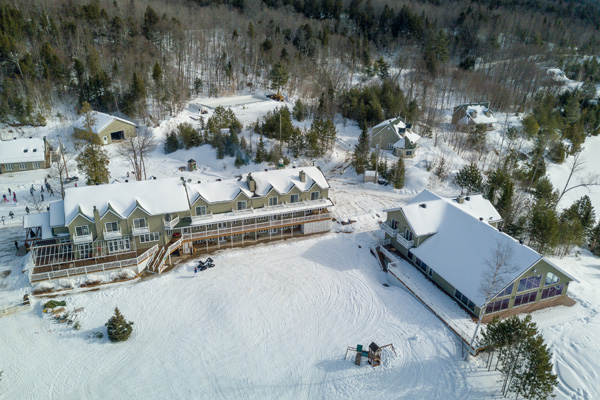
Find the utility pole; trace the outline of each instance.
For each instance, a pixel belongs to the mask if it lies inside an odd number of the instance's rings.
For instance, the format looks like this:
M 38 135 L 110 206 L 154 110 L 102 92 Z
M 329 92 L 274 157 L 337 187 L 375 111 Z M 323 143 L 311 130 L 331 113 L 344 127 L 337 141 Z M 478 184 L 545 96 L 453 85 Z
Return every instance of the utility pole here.
M 280 155 L 281 159 L 283 157 L 282 146 L 282 133 L 281 124 L 281 120 L 282 107 L 279 111 L 279 116 L 280 140 Z

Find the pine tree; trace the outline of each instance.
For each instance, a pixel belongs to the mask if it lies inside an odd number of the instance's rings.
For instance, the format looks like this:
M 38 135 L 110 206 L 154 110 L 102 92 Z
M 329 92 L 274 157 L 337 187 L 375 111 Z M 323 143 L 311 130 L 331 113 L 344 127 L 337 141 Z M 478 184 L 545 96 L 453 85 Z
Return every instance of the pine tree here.
M 170 132 L 172 133 L 167 133 L 165 142 L 164 147 L 164 152 L 168 154 L 173 152 L 179 149 L 179 141 L 176 133 L 174 132 Z
M 257 148 L 255 158 L 255 163 L 259 164 L 265 161 L 267 156 L 265 145 L 262 134 L 261 134 Z
M 473 192 L 478 192 L 482 191 L 483 187 L 483 178 L 481 173 L 478 167 L 474 163 L 470 163 L 472 164 L 463 167 L 456 175 L 453 180 L 453 183 L 460 187 L 461 189 L 466 190 L 467 195 Z
M 404 187 L 405 175 L 405 167 L 403 159 L 399 158 L 397 162 L 394 165 L 392 171 L 392 182 L 395 189 L 400 189 Z
M 293 156 L 297 158 L 301 155 L 305 145 L 303 135 L 301 129 L 298 127 L 294 127 L 290 136 L 289 140 L 288 149 L 292 152 Z
M 271 82 L 271 85 L 273 89 L 279 92 L 283 86 L 287 83 L 289 77 L 288 72 L 284 65 L 280 61 L 279 63 L 274 64 L 269 74 L 269 78 Z
M 114 314 L 105 325 L 107 328 L 107 333 L 108 337 L 111 342 L 117 342 L 126 341 L 130 336 L 132 332 L 132 328 L 133 322 L 124 320 L 125 319 L 117 307 Z
M 358 139 L 358 143 L 355 147 L 353 155 L 353 165 L 357 174 L 363 174 L 368 166 L 370 151 L 370 142 L 368 132 L 366 126 L 364 126 Z
M 512 213 L 512 207 L 514 191 L 514 184 L 508 176 L 504 183 L 502 190 L 502 194 L 496 205 L 496 207 L 500 215 L 505 219 Z
M 590 250 L 594 255 L 599 256 L 600 256 L 600 221 L 591 231 L 589 237 L 589 244 Z
M 537 251 L 543 254 L 552 251 L 558 243 L 559 237 L 559 222 L 558 217 L 553 205 L 548 204 L 545 200 L 538 200 L 531 211 L 529 221 L 529 235 L 530 245 Z
M 78 170 L 79 169 L 84 172 L 87 178 L 86 182 L 89 185 L 102 184 L 109 183 L 110 174 L 108 169 L 109 159 L 108 155 L 104 149 L 96 142 L 89 142 L 79 154 L 76 158 Z

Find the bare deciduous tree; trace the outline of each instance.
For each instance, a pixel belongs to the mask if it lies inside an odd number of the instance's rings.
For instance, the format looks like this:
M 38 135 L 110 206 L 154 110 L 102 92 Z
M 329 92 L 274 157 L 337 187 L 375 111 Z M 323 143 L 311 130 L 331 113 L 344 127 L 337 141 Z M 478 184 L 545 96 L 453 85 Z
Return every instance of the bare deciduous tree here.
M 564 187 L 560 194 L 558 198 L 557 206 L 563 196 L 568 192 L 574 189 L 582 187 L 587 188 L 594 186 L 600 186 L 600 175 L 597 173 L 592 173 L 583 178 L 579 179 L 576 183 L 570 186 L 571 179 L 579 174 L 584 168 L 585 161 L 581 156 L 581 152 L 576 152 L 573 156 L 570 172 Z
M 28 205 L 39 213 L 43 212 L 45 207 L 45 203 L 41 200 L 41 196 L 39 197 L 34 194 L 31 194 L 30 198 L 26 201 Z
M 60 193 L 62 198 L 64 199 L 64 183 L 68 176 L 68 165 L 71 160 L 72 162 L 72 156 L 64 151 L 64 149 L 60 148 L 57 150 L 57 157 L 55 157 L 51 166 L 50 176 L 58 180 L 60 187 Z
M 156 148 L 156 143 L 152 131 L 147 128 L 142 128 L 136 136 L 127 138 L 121 143 L 118 151 L 120 155 L 127 159 L 132 165 L 136 180 L 148 179 L 146 175 L 145 160 L 146 156 Z
M 470 349 L 472 349 L 478 333 L 487 303 L 510 283 L 512 275 L 516 272 L 517 266 L 513 264 L 513 248 L 508 240 L 504 241 L 498 240 L 491 253 L 485 261 L 483 275 L 480 284 L 479 291 L 482 295 L 485 301 L 479 312 L 478 322 L 473 336 L 470 343 Z M 471 353 L 467 352 L 467 357 Z

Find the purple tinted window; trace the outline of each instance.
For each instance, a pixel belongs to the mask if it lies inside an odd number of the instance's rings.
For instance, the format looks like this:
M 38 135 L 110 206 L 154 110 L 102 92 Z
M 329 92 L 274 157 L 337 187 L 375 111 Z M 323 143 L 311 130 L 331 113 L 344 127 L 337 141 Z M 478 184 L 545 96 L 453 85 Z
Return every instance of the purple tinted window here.
M 515 299 L 514 306 L 517 306 L 530 303 L 535 301 L 537 297 L 537 292 L 530 292 L 532 293 L 528 293 L 516 296 Z
M 504 300 L 499 300 L 492 303 L 488 303 L 486 307 L 486 314 L 487 314 L 504 310 L 508 308 L 510 299 L 502 299 Z
M 514 283 L 511 283 L 508 287 L 496 296 L 497 297 L 501 297 L 506 296 L 511 294 L 514 286 Z
M 546 299 L 552 297 L 562 295 L 564 287 L 564 283 L 560 285 L 554 286 L 547 288 L 542 291 L 542 299 Z
M 533 276 L 521 279 L 519 282 L 518 289 L 517 291 L 520 292 L 524 291 L 538 288 L 540 285 L 542 276 L 541 274 L 539 275 Z

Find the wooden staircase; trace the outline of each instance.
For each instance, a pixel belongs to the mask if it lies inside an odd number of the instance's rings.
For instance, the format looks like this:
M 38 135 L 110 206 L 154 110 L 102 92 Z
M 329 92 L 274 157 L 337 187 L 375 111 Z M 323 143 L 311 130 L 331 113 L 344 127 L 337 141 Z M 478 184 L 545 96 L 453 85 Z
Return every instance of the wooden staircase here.
M 150 261 L 149 261 L 148 265 L 147 270 L 154 273 L 161 273 L 164 266 L 164 261 L 165 257 L 164 257 L 166 250 L 166 246 L 161 246 Z

